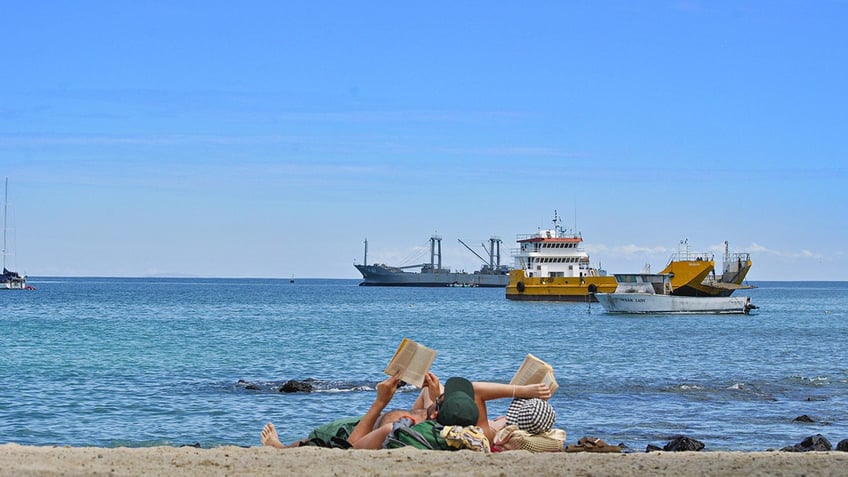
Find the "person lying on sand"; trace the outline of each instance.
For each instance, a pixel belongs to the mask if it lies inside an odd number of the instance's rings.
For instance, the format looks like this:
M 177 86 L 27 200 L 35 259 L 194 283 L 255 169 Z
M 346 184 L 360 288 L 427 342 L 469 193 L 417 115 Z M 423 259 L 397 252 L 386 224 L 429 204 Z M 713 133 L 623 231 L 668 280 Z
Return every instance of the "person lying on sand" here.
M 436 375 L 431 372 L 426 375 L 422 390 L 412 409 L 383 412 L 394 396 L 400 382 L 399 375 L 392 376 L 377 384 L 375 399 L 366 414 L 360 418 L 341 419 L 315 429 L 308 438 L 297 441 L 287 446 L 280 441 L 274 425 L 269 422 L 263 428 L 260 435 L 261 445 L 283 449 L 306 444 L 312 439 L 317 437 L 324 440 L 343 439 L 353 448 L 364 449 L 380 449 L 398 419 L 408 417 L 414 424 L 429 420 L 435 420 L 441 425 L 479 426 L 488 439 L 492 440 L 497 429 L 489 422 L 486 409 L 486 402 L 493 399 L 506 398 L 538 398 L 546 400 L 552 395 L 546 384 L 535 384 L 519 386 L 498 383 L 484 382 L 471 383 L 463 378 L 450 378 L 443 388 Z

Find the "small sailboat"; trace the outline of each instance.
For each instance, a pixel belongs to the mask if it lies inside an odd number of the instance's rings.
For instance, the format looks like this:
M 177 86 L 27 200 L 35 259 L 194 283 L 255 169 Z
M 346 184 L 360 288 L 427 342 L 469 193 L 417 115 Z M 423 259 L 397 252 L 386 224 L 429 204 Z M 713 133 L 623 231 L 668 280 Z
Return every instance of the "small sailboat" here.
M 8 204 L 8 178 L 6 178 L 5 183 L 4 208 L 3 235 L 2 264 L 2 275 L 0 275 L 0 290 L 4 289 L 11 290 L 21 290 L 31 288 L 26 286 L 26 275 L 22 276 L 18 273 L 7 269 L 6 259 L 8 254 L 7 249 L 7 226 Z

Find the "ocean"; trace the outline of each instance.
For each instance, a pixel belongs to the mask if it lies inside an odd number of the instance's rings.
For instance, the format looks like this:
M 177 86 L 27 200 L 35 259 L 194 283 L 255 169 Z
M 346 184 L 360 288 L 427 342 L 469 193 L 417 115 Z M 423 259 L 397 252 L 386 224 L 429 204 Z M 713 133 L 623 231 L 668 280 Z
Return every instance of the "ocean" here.
M 738 292 L 760 307 L 753 315 L 622 316 L 605 314 L 598 304 L 515 302 L 505 299 L 503 289 L 358 287 L 359 280 L 281 279 L 33 278 L 28 281 L 37 291 L 0 291 L 0 442 L 44 446 L 257 446 L 262 425 L 274 421 L 284 443 L 303 438 L 315 426 L 338 418 L 364 414 L 374 397 L 374 387 L 402 338 L 408 337 L 439 351 L 432 369 L 443 381 L 454 375 L 481 381 L 508 382 L 528 352 L 552 364 L 561 387 L 550 400 L 557 413 L 556 427 L 567 431 L 567 444 L 590 435 L 642 452 L 649 444 L 661 446 L 680 433 L 702 441 L 708 450 L 762 451 L 797 444 L 806 437 L 820 433 L 834 444 L 848 437 L 848 312 L 848 282 L 758 282 L 755 289 Z M 279 388 L 289 380 L 313 380 L 313 393 L 280 393 Z M 410 407 L 419 391 L 407 385 L 399 390 L 390 408 Z M 509 399 L 490 403 L 490 414 L 504 414 Z M 796 422 L 804 414 L 815 422 Z

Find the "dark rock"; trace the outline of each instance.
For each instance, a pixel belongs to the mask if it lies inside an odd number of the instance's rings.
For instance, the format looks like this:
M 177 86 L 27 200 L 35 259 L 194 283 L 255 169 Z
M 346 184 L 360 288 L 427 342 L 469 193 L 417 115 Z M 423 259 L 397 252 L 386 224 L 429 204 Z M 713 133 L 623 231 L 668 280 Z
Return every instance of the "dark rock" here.
M 289 380 L 280 388 L 280 392 L 290 393 L 297 392 L 310 392 L 314 389 L 310 382 L 293 380 Z
M 198 442 L 197 442 L 193 444 L 184 444 L 179 447 L 188 447 L 201 448 L 201 444 Z
M 820 434 L 816 434 L 818 435 L 808 437 L 803 440 L 800 444 L 801 447 L 812 450 L 817 451 L 828 451 L 832 450 L 832 446 L 830 442 L 823 436 Z
M 813 418 L 805 414 L 797 417 L 792 421 L 795 422 L 814 423 L 815 421 Z
M 839 451 L 848 452 L 848 439 L 844 439 L 840 441 L 839 441 L 836 447 L 836 450 Z
M 650 452 L 654 452 L 663 450 L 663 449 L 657 446 L 650 444 L 646 446 L 646 453 Z
M 673 436 L 672 440 L 663 447 L 664 451 L 678 452 L 681 451 L 701 451 L 706 446 L 703 442 L 681 435 Z
M 787 446 L 781 449 L 781 451 L 790 452 L 826 451 L 832 450 L 832 446 L 826 438 L 820 434 L 816 434 L 815 436 L 810 436 L 801 441 L 800 443 L 792 446 Z

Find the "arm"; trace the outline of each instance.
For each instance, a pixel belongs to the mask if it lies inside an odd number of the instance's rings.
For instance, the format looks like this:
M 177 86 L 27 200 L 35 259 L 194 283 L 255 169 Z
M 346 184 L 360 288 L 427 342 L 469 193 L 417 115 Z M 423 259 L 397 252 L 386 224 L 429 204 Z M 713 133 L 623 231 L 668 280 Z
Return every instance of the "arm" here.
M 487 412 L 486 401 L 502 398 L 537 398 L 546 399 L 550 398 L 551 394 L 549 387 L 544 384 L 515 385 L 487 382 L 473 382 L 476 403 L 479 411 L 479 415 L 477 426 L 481 428 L 490 442 L 494 442 L 495 432 L 490 426 Z
M 485 401 L 503 398 L 533 398 L 548 399 L 552 396 L 549 387 L 545 384 L 514 385 L 489 382 L 474 382 L 473 385 L 475 393 L 475 397 Z
M 432 405 L 438 397 L 443 392 L 443 388 L 437 376 L 433 372 L 428 372 L 425 376 L 424 384 L 412 408 L 413 409 L 426 409 Z
M 400 372 L 377 384 L 376 388 L 377 396 L 367 412 L 354 429 L 348 439 L 351 444 L 355 444 L 355 442 L 372 431 L 377 420 L 382 412 L 392 399 L 400 381 Z

